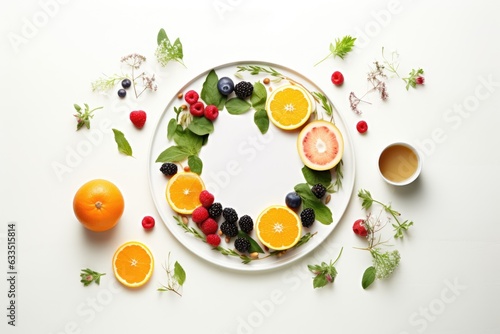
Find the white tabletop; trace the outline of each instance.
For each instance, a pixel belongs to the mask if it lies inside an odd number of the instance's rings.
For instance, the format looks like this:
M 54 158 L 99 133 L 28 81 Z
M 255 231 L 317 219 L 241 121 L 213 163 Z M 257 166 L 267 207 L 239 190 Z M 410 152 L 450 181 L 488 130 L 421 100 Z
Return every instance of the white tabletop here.
M 325 1 L 285 2 L 225 0 L 195 1 L 78 1 L 42 0 L 4 3 L 0 29 L 3 66 L 2 84 L 1 154 L 0 266 L 8 278 L 8 223 L 16 223 L 16 251 L 15 297 L 9 297 L 10 283 L 4 278 L 0 284 L 2 333 L 180 333 L 288 333 L 315 332 L 412 334 L 417 333 L 500 333 L 500 321 L 498 317 L 500 234 L 496 206 L 500 157 L 497 134 L 500 121 L 500 60 L 498 5 L 489 1 L 381 1 L 339 2 Z M 193 78 L 211 68 L 234 61 L 261 61 L 279 64 L 305 75 L 333 101 L 348 129 L 356 163 L 353 193 L 344 215 L 320 248 L 279 269 L 254 272 L 223 268 L 197 256 L 177 240 L 161 219 L 150 193 L 148 151 L 156 124 L 170 99 Z M 362 273 L 372 263 L 368 252 L 357 249 L 367 243 L 352 232 L 352 222 L 366 215 L 356 194 L 362 187 L 415 222 L 403 240 L 390 241 L 401 254 L 401 264 L 389 279 L 375 281 L 366 291 L 361 286 Z M 93 178 L 106 178 L 118 185 L 125 197 L 125 212 L 115 229 L 99 234 L 86 231 L 74 217 L 72 199 L 79 186 Z M 100 76 L 120 72 L 120 57 L 137 52 L 147 57 L 146 70 L 156 75 L 159 90 L 120 100 L 113 89 L 108 95 L 92 92 L 89 84 Z M 134 239 L 149 245 L 157 262 L 151 282 L 137 290 L 123 288 L 113 277 L 111 258 L 119 244 Z M 418 147 L 425 163 L 418 181 L 402 188 L 386 184 L 377 173 L 377 158 L 381 149 L 392 141 L 406 141 Z M 382 60 L 382 46 L 388 55 L 399 52 L 399 74 L 406 75 L 413 68 L 424 68 L 425 84 L 409 91 L 398 77 L 387 78 L 388 100 L 382 102 L 374 92 L 364 96 L 369 103 L 359 104 L 364 114 L 356 115 L 349 107 L 349 92 L 361 95 L 370 87 L 365 78 L 374 60 Z M 245 172 L 255 168 L 262 193 L 285 194 L 290 190 L 274 180 L 280 175 L 279 166 L 291 159 L 283 148 L 268 146 L 275 152 L 250 162 Z M 163 27 L 172 41 L 179 36 L 184 48 L 184 67 L 172 61 L 164 69 L 155 61 L 156 34 Z M 166 278 L 162 266 L 169 254 L 184 267 L 187 277 L 181 296 L 155 291 Z M 307 265 L 334 259 L 342 246 L 343 254 L 337 264 L 338 275 L 333 285 L 314 290 Z M 313 65 L 329 53 L 329 43 L 347 34 L 357 38 L 355 50 L 342 59 L 330 57 L 317 66 Z M 105 107 L 95 112 L 91 130 L 75 131 L 73 103 Z M 119 154 L 109 126 L 122 130 L 133 147 L 134 158 Z M 106 273 L 100 284 L 83 287 L 79 280 L 80 269 L 88 267 Z M 138 109 L 148 111 L 146 126 L 139 132 L 128 120 L 129 111 Z M 154 230 L 146 233 L 139 222 L 147 214 L 158 219 Z M 335 69 L 345 74 L 345 84 L 336 88 L 329 79 Z M 354 127 L 361 118 L 367 122 L 370 130 L 362 136 Z M 15 328 L 8 324 L 10 301 L 15 301 Z M 260 195 L 258 190 L 244 194 L 249 202 Z M 231 189 L 226 197 L 245 193 L 244 189 Z

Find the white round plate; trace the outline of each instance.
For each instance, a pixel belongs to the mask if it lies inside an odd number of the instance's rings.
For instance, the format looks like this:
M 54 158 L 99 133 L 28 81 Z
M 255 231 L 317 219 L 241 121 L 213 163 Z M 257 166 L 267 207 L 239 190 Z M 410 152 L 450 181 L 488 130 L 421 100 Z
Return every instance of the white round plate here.
M 203 162 L 203 169 L 201 176 L 207 189 L 215 195 L 215 201 L 226 207 L 233 207 L 240 217 L 246 213 L 255 220 L 261 211 L 271 205 L 284 205 L 285 196 L 299 183 L 306 183 L 301 171 L 303 165 L 296 149 L 296 139 L 299 131 L 284 131 L 271 124 L 267 133 L 263 136 L 254 123 L 254 109 L 242 115 L 231 115 L 224 108 L 214 122 L 215 131 L 209 136 L 207 144 L 203 146 L 199 155 Z M 340 220 L 347 207 L 353 190 L 355 174 L 355 162 L 352 141 L 341 115 L 334 109 L 334 120 L 344 137 L 343 173 L 342 188 L 334 194 L 328 206 L 333 214 L 333 224 L 324 225 L 317 221 L 308 229 L 304 228 L 304 232 L 316 233 L 309 241 L 299 247 L 293 248 L 281 256 L 271 256 L 244 264 L 239 257 L 224 255 L 190 233 L 186 233 L 173 217 L 177 215 L 170 207 L 165 198 L 165 190 L 169 179 L 160 172 L 161 163 L 155 162 L 159 154 L 174 143 L 167 139 L 167 127 L 169 120 L 175 117 L 174 107 L 179 107 L 186 102 L 174 95 L 159 119 L 151 141 L 148 166 L 150 187 L 153 200 L 161 218 L 176 239 L 196 255 L 214 264 L 227 268 L 244 271 L 258 271 L 275 269 L 295 261 L 312 251 L 328 237 Z M 254 75 L 247 71 L 238 72 L 238 66 L 252 65 L 267 68 L 271 68 L 305 86 L 309 91 L 324 94 L 321 89 L 304 76 L 281 65 L 258 61 L 243 61 L 221 65 L 214 68 L 219 78 L 228 76 L 236 83 L 242 80 L 253 82 L 260 81 L 266 77 L 272 80 L 277 78 L 266 73 Z M 199 93 L 210 70 L 200 74 L 178 90 L 184 93 L 192 89 Z M 269 94 L 269 89 L 288 82 L 284 80 L 266 85 Z M 233 242 L 227 243 L 223 239 L 220 246 L 229 249 L 234 249 Z M 326 119 L 330 118 L 323 113 L 322 105 L 317 102 L 317 112 Z M 190 222 L 188 226 L 197 228 L 196 224 Z M 255 231 L 250 236 L 256 241 Z M 242 78 L 235 77 L 237 71 Z

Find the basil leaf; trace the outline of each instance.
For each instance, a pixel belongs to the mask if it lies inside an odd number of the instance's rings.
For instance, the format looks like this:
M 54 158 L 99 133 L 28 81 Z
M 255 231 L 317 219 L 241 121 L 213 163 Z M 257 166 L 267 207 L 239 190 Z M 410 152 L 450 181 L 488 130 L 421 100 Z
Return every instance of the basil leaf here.
M 302 167 L 302 172 L 307 183 L 313 186 L 313 185 L 317 184 L 321 184 L 327 188 L 329 187 L 332 181 L 332 176 L 330 171 L 329 170 L 325 171 L 319 171 L 313 170 L 306 166 Z
M 326 286 L 326 285 L 328 282 L 325 274 L 318 274 L 313 280 L 313 288 L 320 288 Z
M 252 106 L 255 110 L 265 109 L 266 102 L 267 98 L 267 92 L 265 87 L 261 82 L 257 82 L 254 84 L 254 88 L 251 96 L 250 99 Z
M 239 98 L 232 98 L 227 101 L 225 106 L 230 114 L 235 115 L 239 115 L 248 112 L 251 108 L 251 104 L 246 101 Z
M 264 253 L 264 251 L 257 242 L 246 233 L 240 230 L 238 233 L 238 237 L 241 237 L 246 239 L 250 242 L 250 246 L 249 253 L 257 252 L 260 253 Z
M 185 160 L 190 154 L 188 150 L 184 147 L 180 146 L 172 146 L 161 152 L 159 156 L 157 157 L 156 162 L 177 162 Z
M 174 265 L 174 272 L 173 277 L 177 282 L 181 287 L 184 283 L 186 279 L 186 274 L 182 266 L 176 261 Z
M 188 158 L 188 164 L 190 168 L 191 171 L 197 174 L 201 174 L 203 167 L 203 163 L 201 159 L 196 155 L 190 155 Z
M 365 271 L 362 278 L 362 285 L 363 289 L 365 289 L 371 285 L 375 280 L 376 275 L 376 271 L 375 267 L 371 266 L 365 270 Z
M 305 208 L 311 208 L 314 210 L 316 219 L 323 224 L 328 225 L 333 222 L 332 213 L 330 209 L 322 202 L 312 194 L 310 187 L 305 183 L 295 185 L 294 189 L 297 193 L 302 199 L 304 209 Z
M 177 122 L 175 118 L 172 118 L 169 122 L 167 128 L 167 139 L 170 140 L 173 138 L 177 128 Z
M 112 130 L 114 133 L 115 142 L 117 143 L 119 152 L 128 156 L 132 156 L 132 149 L 129 143 L 122 132 L 118 130 L 113 128 Z
M 166 32 L 162 27 L 158 33 L 157 38 L 157 44 L 159 45 L 161 44 L 163 40 L 168 40 L 168 38 Z
M 213 123 L 211 121 L 204 117 L 194 117 L 192 121 L 190 123 L 188 127 L 189 130 L 198 135 L 201 136 L 212 133 L 214 129 Z
M 186 148 L 188 152 L 192 155 L 198 154 L 201 149 L 203 142 L 203 138 L 194 133 L 188 129 L 182 129 L 182 127 L 178 127 L 173 137 L 173 138 L 177 145 Z
M 212 69 L 207 76 L 206 80 L 203 84 L 200 96 L 203 101 L 208 105 L 212 104 L 216 106 L 219 110 L 223 109 L 227 99 L 228 98 L 220 93 L 217 87 L 218 80 L 219 80 L 215 70 Z
M 257 110 L 254 115 L 254 122 L 257 126 L 262 134 L 264 134 L 268 131 L 269 127 L 269 119 L 266 110 L 260 109 L 262 110 Z

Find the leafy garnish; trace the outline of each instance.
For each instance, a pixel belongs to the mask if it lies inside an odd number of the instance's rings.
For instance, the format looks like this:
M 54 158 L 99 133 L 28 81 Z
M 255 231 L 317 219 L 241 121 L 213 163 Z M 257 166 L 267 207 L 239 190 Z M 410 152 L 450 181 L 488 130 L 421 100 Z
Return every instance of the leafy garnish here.
M 188 158 L 188 166 L 189 166 L 191 171 L 198 174 L 201 174 L 202 172 L 203 167 L 203 163 L 201 159 L 196 155 L 190 155 Z
M 203 101 L 208 105 L 212 104 L 216 106 L 219 110 L 223 109 L 227 99 L 228 98 L 220 93 L 217 87 L 218 80 L 219 80 L 215 70 L 212 69 L 207 76 L 203 84 L 200 96 Z
M 100 284 L 100 280 L 101 276 L 106 275 L 105 273 L 99 273 L 88 268 L 86 269 L 82 269 L 80 274 L 81 280 L 80 282 L 85 286 L 87 286 L 94 282 L 98 285 Z
M 133 152 L 131 147 L 129 143 L 122 132 L 116 129 L 112 129 L 114 136 L 115 142 L 117 143 L 118 149 L 119 152 L 128 156 L 132 156 Z
M 214 127 L 212 122 L 206 118 L 204 117 L 194 117 L 188 126 L 188 129 L 194 133 L 199 136 L 203 136 L 211 133 L 214 131 Z
M 165 67 L 169 61 L 173 60 L 178 62 L 184 66 L 183 59 L 183 51 L 182 44 L 179 38 L 176 39 L 172 45 L 164 29 L 162 28 L 159 32 L 157 36 L 157 48 L 155 52 L 156 57 L 161 66 Z
M 318 265 L 309 265 L 307 266 L 310 272 L 311 272 L 315 275 L 313 281 L 313 288 L 320 288 L 325 286 L 329 283 L 333 283 L 338 273 L 335 267 L 336 262 L 338 261 L 342 253 L 343 249 L 342 247 L 338 256 L 335 261 L 329 263 L 323 262 Z
M 94 117 L 93 112 L 96 110 L 104 108 L 102 107 L 98 107 L 91 110 L 90 109 L 88 105 L 89 104 L 84 103 L 85 111 L 84 109 L 82 113 L 82 107 L 77 104 L 74 104 L 74 107 L 77 113 L 73 116 L 77 118 L 77 131 L 81 129 L 84 125 L 87 129 L 90 129 L 90 120 Z
M 271 67 L 264 67 L 256 65 L 248 65 L 246 66 L 237 66 L 238 70 L 237 72 L 241 72 L 246 71 L 250 72 L 251 75 L 257 75 L 261 73 L 266 73 L 271 75 L 272 76 L 280 78 L 285 78 L 282 74 Z
M 365 271 L 362 278 L 362 285 L 363 289 L 365 289 L 371 285 L 375 280 L 376 276 L 376 271 L 375 267 L 371 266 L 370 265 Z
M 168 255 L 167 263 L 163 267 L 167 275 L 167 284 L 160 287 L 156 291 L 165 292 L 170 291 L 175 293 L 181 297 L 180 289 L 183 285 L 186 279 L 186 273 L 182 266 L 181 266 L 179 262 L 175 261 L 173 271 L 170 263 L 170 252 Z
M 229 114 L 235 115 L 239 115 L 248 112 L 251 108 L 252 107 L 250 103 L 242 99 L 238 98 L 233 98 L 228 100 L 227 101 L 225 105 L 225 106 Z
M 179 162 L 185 160 L 190 154 L 190 152 L 185 147 L 179 146 L 174 145 L 169 147 L 160 153 L 155 162 Z
M 262 134 L 263 134 L 267 133 L 270 124 L 268 115 L 266 110 L 264 109 L 260 109 L 262 110 L 257 110 L 254 115 L 254 122 L 257 126 Z
M 255 110 L 260 110 L 265 109 L 266 102 L 267 98 L 267 92 L 265 86 L 260 82 L 256 82 L 255 84 L 254 82 L 252 94 L 250 98 L 250 102 L 252 106 Z
M 328 225 L 333 222 L 332 213 L 330 209 L 313 194 L 308 184 L 303 183 L 295 186 L 294 189 L 297 194 L 302 198 L 303 208 L 311 208 L 314 210 L 316 219 L 323 224 Z
M 420 68 L 416 69 L 418 70 L 412 69 L 408 77 L 403 78 L 403 79 L 406 83 L 406 88 L 408 91 L 410 87 L 415 88 L 417 84 L 422 84 L 423 82 L 423 77 L 421 77 L 422 73 L 423 75 L 424 73 L 423 69 Z
M 315 66 L 322 62 L 331 56 L 335 57 L 334 58 L 338 56 L 339 58 L 344 59 L 345 56 L 353 49 L 356 39 L 348 35 L 339 40 L 338 37 L 335 41 L 335 45 L 332 43 L 330 43 L 330 52 L 326 57 L 315 64 Z
M 334 107 L 325 95 L 319 92 L 312 92 L 313 96 L 316 101 L 321 103 L 323 109 L 328 116 L 332 117 L 332 121 L 333 119 L 333 115 Z
M 305 165 L 302 169 L 302 173 L 306 181 L 309 185 L 313 186 L 317 184 L 321 184 L 327 188 L 329 187 L 332 181 L 332 176 L 330 171 L 329 170 L 325 171 L 317 171 L 310 168 L 306 166 Z

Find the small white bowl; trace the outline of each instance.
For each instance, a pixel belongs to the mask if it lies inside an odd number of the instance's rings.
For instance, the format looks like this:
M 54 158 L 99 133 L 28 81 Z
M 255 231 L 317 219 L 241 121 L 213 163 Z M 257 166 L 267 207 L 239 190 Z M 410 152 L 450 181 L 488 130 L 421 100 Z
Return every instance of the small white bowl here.
M 395 142 L 385 147 L 381 152 L 379 156 L 378 165 L 379 172 L 382 178 L 389 184 L 397 186 L 403 186 L 412 183 L 419 175 L 422 169 L 422 160 L 417 150 L 410 144 L 403 142 Z

